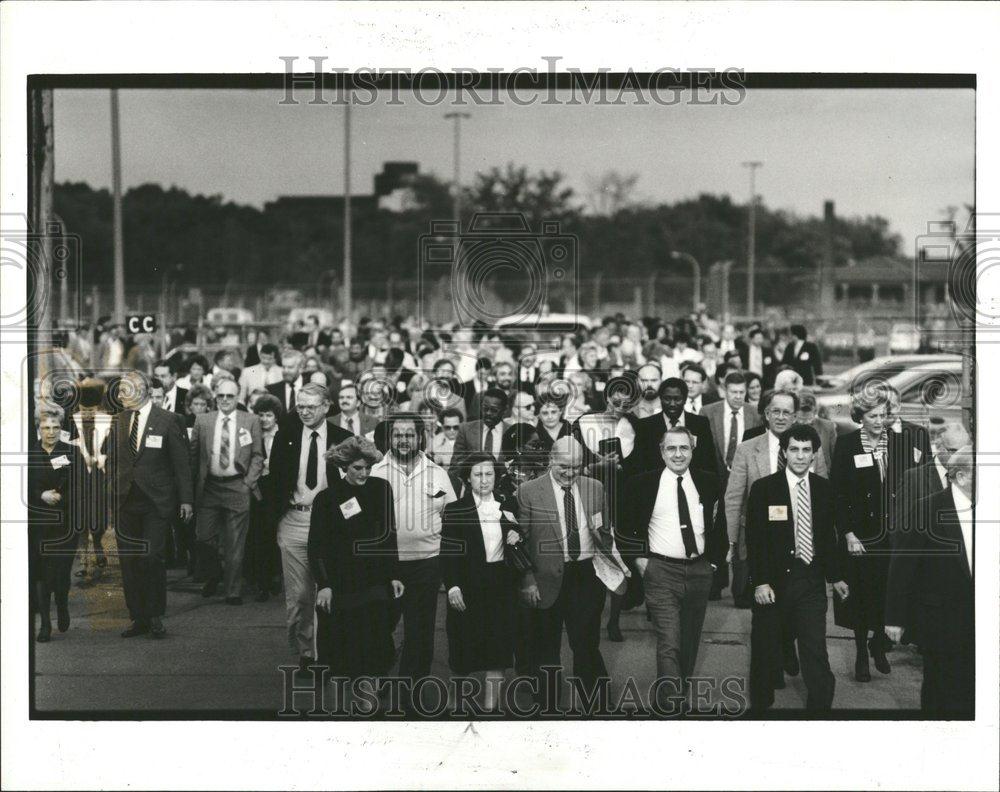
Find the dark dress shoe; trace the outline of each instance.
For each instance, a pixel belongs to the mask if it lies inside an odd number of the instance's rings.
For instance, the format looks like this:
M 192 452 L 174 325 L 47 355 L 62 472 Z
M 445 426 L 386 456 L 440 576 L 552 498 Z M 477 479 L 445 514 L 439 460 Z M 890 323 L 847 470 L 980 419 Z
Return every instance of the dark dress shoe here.
M 781 690 L 785 689 L 786 685 L 784 678 L 784 673 L 779 677 L 775 677 L 772 687 L 776 690 Z
M 868 664 L 867 658 L 862 660 L 856 660 L 855 669 L 855 679 L 859 682 L 871 682 L 871 676 Z
M 299 671 L 302 673 L 312 673 L 312 669 L 311 666 L 315 664 L 315 659 L 307 656 L 300 656 L 299 661 Z
M 218 589 L 219 584 L 219 580 L 215 579 L 209 579 L 203 586 L 201 594 L 203 598 L 209 598 L 215 595 Z
M 608 624 L 607 629 L 608 639 L 613 642 L 624 642 L 624 638 L 620 629 L 619 625 Z
M 60 632 L 64 633 L 69 629 L 71 621 L 67 604 L 57 604 L 57 625 Z
M 159 618 L 155 617 L 151 619 L 149 628 L 152 639 L 160 639 L 164 638 L 166 634 L 166 630 Z
M 35 640 L 40 643 L 49 642 L 51 637 L 51 623 L 43 623 L 40 627 Z
M 717 601 L 721 600 L 721 591 L 711 590 L 708 598 L 710 602 L 711 601 Z
M 265 590 L 260 590 L 254 599 L 260 603 L 267 602 L 269 598 L 269 592 Z
M 243 604 L 243 599 L 239 596 L 234 597 L 226 597 L 224 602 L 228 605 L 238 606 Z
M 883 674 L 889 674 L 891 670 L 890 665 L 885 653 L 885 644 L 873 639 L 869 641 L 869 647 L 874 664 L 877 670 Z
M 149 631 L 149 626 L 142 622 L 136 621 L 132 621 L 128 627 L 121 633 L 121 637 L 125 638 L 129 638 L 144 634 Z
M 798 656 L 794 648 L 784 656 L 784 672 L 793 677 L 797 676 L 800 672 L 800 666 Z

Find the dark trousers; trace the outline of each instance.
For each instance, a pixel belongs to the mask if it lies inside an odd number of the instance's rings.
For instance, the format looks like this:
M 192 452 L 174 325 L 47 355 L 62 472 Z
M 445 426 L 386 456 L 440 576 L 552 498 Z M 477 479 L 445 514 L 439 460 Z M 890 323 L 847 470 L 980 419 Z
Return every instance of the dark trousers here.
M 401 613 L 397 612 L 395 623 L 402 616 L 404 627 L 404 640 L 398 675 L 415 679 L 429 675 L 433 658 L 437 601 L 441 580 L 439 558 L 433 558 L 399 562 L 400 579 L 404 586 L 404 592 L 401 601 Z
M 250 504 L 249 527 L 249 534 L 246 545 L 246 577 L 257 590 L 273 593 L 277 590 L 275 580 L 280 570 L 280 553 L 277 545 L 276 526 L 269 515 L 269 509 L 266 502 L 253 499 Z
M 131 618 L 137 622 L 164 615 L 166 599 L 166 569 L 164 557 L 164 546 L 168 523 L 168 518 L 160 516 L 151 500 L 134 485 L 121 507 L 116 524 L 116 531 L 125 599 Z
M 974 713 L 975 683 L 975 667 L 973 646 L 969 646 L 954 652 L 945 653 L 923 649 L 923 679 L 921 691 L 921 710 L 929 715 L 945 717 L 972 717 Z
M 751 707 L 764 710 L 773 704 L 774 681 L 783 663 L 788 630 L 797 638 L 801 672 L 807 691 L 806 709 L 813 711 L 827 711 L 831 708 L 835 689 L 835 679 L 830 667 L 826 644 L 826 616 L 827 608 L 826 583 L 821 571 L 814 565 L 807 566 L 796 560 L 784 582 L 775 589 L 776 602 L 772 606 L 754 603 L 751 636 L 751 660 L 750 681 Z
M 532 611 L 531 647 L 534 657 L 532 668 L 538 682 L 539 702 L 548 708 L 553 708 L 558 704 L 559 684 L 548 686 L 548 678 L 541 670 L 541 666 L 561 666 L 562 633 L 564 624 L 573 656 L 573 675 L 579 678 L 589 695 L 599 678 L 607 676 L 607 670 L 600 651 L 600 629 L 605 600 L 606 589 L 596 575 L 591 560 L 565 563 L 559 595 L 551 607 Z

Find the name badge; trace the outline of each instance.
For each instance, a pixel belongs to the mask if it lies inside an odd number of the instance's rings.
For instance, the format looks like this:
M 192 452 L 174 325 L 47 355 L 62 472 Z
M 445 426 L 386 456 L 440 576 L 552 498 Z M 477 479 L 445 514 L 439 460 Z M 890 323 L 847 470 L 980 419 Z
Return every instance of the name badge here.
M 922 451 L 918 448 L 913 448 L 913 453 L 914 463 L 919 464 L 922 458 Z
M 598 381 L 594 383 L 596 392 L 604 392 L 606 385 L 606 383 L 602 381 Z
M 340 509 L 345 519 L 349 519 L 361 512 L 361 508 L 355 496 L 340 505 Z
M 592 524 L 595 529 L 599 529 L 603 527 L 603 518 L 602 513 L 598 512 L 599 513 L 594 513 L 591 517 Z
M 788 519 L 787 512 L 787 506 L 783 505 L 779 505 L 775 506 L 769 506 L 769 521 L 785 521 Z
M 69 431 L 65 430 L 60 430 L 59 437 L 60 441 L 64 443 L 70 443 L 70 435 Z
M 70 465 L 69 459 L 64 455 L 60 455 L 51 459 L 51 464 L 54 469 L 58 469 L 62 467 Z
M 252 437 L 249 431 L 245 429 L 242 429 L 239 435 L 239 443 L 240 447 L 244 447 L 250 445 L 252 442 Z
M 856 454 L 854 458 L 855 467 L 859 469 L 872 467 L 874 463 L 871 454 Z
M 805 361 L 809 360 L 809 354 L 808 352 L 804 352 L 800 354 L 799 358 L 800 360 Z
M 149 448 L 162 448 L 162 436 L 158 435 L 153 435 L 151 434 L 146 437 L 145 445 Z
M 187 433 L 189 440 L 193 437 L 194 428 L 192 427 L 187 427 Z

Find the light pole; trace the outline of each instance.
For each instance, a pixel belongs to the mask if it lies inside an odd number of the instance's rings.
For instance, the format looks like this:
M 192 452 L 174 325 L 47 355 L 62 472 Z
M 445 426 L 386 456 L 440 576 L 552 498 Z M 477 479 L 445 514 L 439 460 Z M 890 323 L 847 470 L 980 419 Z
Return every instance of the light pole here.
M 351 103 L 352 95 L 348 88 L 345 104 L 344 127 L 344 195 L 343 218 L 344 231 L 343 242 L 343 274 L 342 309 L 344 316 L 344 321 L 350 323 L 352 318 L 352 246 L 351 223 Z
M 685 260 L 691 264 L 693 272 L 693 310 L 697 313 L 701 300 L 701 264 L 691 255 L 683 252 L 675 251 L 670 251 L 670 257 L 674 260 Z
M 125 298 L 122 217 L 120 124 L 118 88 L 111 88 L 111 121 L 112 167 L 113 217 L 114 302 L 114 324 L 123 324 L 125 320 Z
M 755 177 L 757 168 L 762 167 L 764 163 L 760 161 L 748 161 L 741 164 L 750 170 L 750 201 L 748 207 L 748 239 L 747 262 L 747 302 L 746 313 L 748 318 L 752 318 L 754 314 L 755 296 L 755 212 L 757 199 L 755 184 Z
M 449 119 L 454 121 L 454 140 L 453 161 L 454 165 L 453 188 L 453 219 L 459 226 L 459 231 L 461 230 L 460 223 L 461 196 L 460 177 L 460 126 L 462 120 L 471 118 L 471 114 L 464 112 L 451 112 L 444 115 L 444 119 Z

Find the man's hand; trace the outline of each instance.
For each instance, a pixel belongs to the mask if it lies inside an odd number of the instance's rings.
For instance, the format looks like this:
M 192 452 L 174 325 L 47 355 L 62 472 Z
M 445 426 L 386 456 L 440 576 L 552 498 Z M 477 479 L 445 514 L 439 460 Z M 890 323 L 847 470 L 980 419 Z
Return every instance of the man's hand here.
M 771 586 L 765 583 L 764 585 L 760 585 L 755 588 L 755 601 L 760 605 L 774 604 L 776 598 L 773 590 Z
M 41 498 L 46 505 L 55 506 L 61 501 L 61 495 L 57 490 L 51 489 L 45 491 L 41 494 Z
M 515 545 L 519 542 L 521 538 L 517 531 L 510 529 L 507 533 L 507 544 L 511 545 Z
M 644 577 L 646 570 L 648 566 L 648 558 L 637 558 L 635 562 L 639 573 L 640 578 Z
M 459 587 L 455 586 L 448 591 L 448 600 L 450 606 L 459 612 L 464 612 L 466 607 L 462 593 Z
M 325 612 L 329 614 L 332 603 L 332 590 L 330 587 L 326 587 L 317 591 L 316 602 L 316 606 Z
M 735 554 L 735 550 L 736 546 L 735 543 L 730 543 L 729 546 L 726 557 L 726 562 L 731 563 L 733 559 Z
M 541 599 L 539 590 L 536 583 L 522 590 L 522 599 L 528 607 L 537 607 Z
M 404 585 L 401 581 L 397 580 L 392 580 L 391 583 L 393 591 L 393 595 L 395 599 L 399 599 L 403 595 L 404 591 Z
M 857 538 L 853 532 L 846 533 L 847 548 L 850 555 L 861 555 L 865 553 L 864 545 Z
M 837 596 L 842 600 L 846 600 L 849 595 L 849 585 L 844 581 L 838 581 L 833 584 L 833 589 Z
M 180 517 L 184 522 L 188 522 L 193 515 L 193 508 L 191 504 L 184 503 L 180 505 Z
M 903 627 L 899 626 L 891 626 L 887 625 L 885 628 L 885 633 L 893 642 L 900 642 L 903 634 Z

